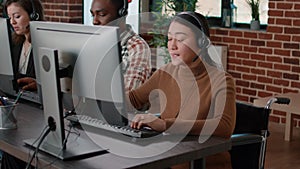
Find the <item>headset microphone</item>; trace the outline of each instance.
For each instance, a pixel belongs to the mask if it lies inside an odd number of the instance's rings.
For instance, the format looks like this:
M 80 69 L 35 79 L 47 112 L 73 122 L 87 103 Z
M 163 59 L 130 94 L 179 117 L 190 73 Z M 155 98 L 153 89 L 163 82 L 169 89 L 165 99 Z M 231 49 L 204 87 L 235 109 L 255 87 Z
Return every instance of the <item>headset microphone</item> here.
M 198 58 L 199 56 L 196 55 L 192 61 L 193 62 L 195 62 Z

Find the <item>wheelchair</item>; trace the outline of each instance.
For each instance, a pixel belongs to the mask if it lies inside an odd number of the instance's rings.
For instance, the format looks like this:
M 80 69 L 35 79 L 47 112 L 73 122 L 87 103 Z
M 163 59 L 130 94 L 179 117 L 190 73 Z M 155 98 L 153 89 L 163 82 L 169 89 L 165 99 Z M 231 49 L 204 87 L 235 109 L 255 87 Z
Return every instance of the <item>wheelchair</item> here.
M 271 111 L 270 107 L 272 103 L 285 104 L 289 104 L 290 100 L 287 98 L 274 97 L 269 99 L 265 107 L 257 107 L 253 105 L 246 103 L 240 102 L 236 102 L 236 125 L 233 134 L 231 138 L 232 143 L 232 147 L 230 151 L 232 167 L 234 169 L 264 169 L 265 156 L 266 152 L 267 138 L 270 134 L 268 129 L 269 115 Z

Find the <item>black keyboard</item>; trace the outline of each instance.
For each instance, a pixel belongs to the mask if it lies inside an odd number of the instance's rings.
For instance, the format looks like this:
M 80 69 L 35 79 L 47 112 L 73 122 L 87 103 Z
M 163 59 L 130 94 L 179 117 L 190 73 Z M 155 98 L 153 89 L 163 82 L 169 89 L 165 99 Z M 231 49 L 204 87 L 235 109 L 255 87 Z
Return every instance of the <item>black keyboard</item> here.
M 67 117 L 67 120 L 72 121 L 70 122 L 80 123 L 80 125 L 87 125 L 87 126 L 105 130 L 113 132 L 119 133 L 132 137 L 141 138 L 145 138 L 150 137 L 161 134 L 161 133 L 158 132 L 150 129 L 145 128 L 139 129 L 134 129 L 129 126 L 122 126 L 112 125 L 105 122 L 99 119 L 93 118 L 89 116 L 85 115 L 72 115 Z

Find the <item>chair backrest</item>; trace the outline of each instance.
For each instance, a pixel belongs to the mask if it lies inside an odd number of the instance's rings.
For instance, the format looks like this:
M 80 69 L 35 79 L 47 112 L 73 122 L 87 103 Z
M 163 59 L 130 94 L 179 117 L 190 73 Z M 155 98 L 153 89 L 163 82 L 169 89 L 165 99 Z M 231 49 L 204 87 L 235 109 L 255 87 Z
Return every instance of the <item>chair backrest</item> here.
M 262 139 L 269 135 L 268 128 L 269 115 L 271 110 L 265 107 L 257 107 L 247 103 L 236 102 L 236 124 L 232 138 L 232 149 L 230 150 L 232 165 L 232 169 L 263 169 L 264 167 L 264 159 L 266 139 Z
M 263 107 L 257 107 L 250 104 L 240 102 L 236 102 L 236 125 L 234 130 L 234 134 L 248 133 L 252 133 L 261 134 L 262 129 L 263 130 L 267 130 L 268 129 L 268 125 L 270 110 Z

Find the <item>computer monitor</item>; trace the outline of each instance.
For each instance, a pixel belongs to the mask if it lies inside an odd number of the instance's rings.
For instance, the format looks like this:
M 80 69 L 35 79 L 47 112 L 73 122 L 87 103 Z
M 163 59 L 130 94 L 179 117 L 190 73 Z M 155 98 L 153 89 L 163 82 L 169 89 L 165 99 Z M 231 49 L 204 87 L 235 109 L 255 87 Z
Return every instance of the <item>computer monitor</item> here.
M 11 32 L 9 28 L 9 24 L 8 19 L 4 18 L 0 18 L 0 59 L 1 57 L 0 66 L 0 89 L 7 94 L 12 95 L 13 95 L 17 92 L 14 89 L 14 78 L 15 80 L 13 69 L 11 53 L 11 48 L 10 46 L 11 42 L 11 38 L 10 34 Z
M 79 98 L 79 102 L 74 103 L 75 111 L 79 107 L 80 111 L 76 113 L 97 112 L 93 115 L 103 116 L 105 120 L 109 119 L 118 123 L 125 123 L 127 118 L 123 116 L 124 108 L 124 84 L 120 62 L 121 64 L 119 33 L 118 27 L 100 26 L 89 26 L 77 24 L 48 22 L 42 22 L 36 21 L 30 23 L 30 27 L 36 71 L 36 79 L 42 90 L 45 121 L 47 124 L 50 117 L 56 122 L 56 130 L 50 133 L 47 138 L 41 149 L 49 153 L 62 159 L 67 159 L 82 155 L 80 151 L 69 153 L 68 145 L 64 146 L 65 135 L 63 113 L 63 103 L 70 102 L 70 95 L 75 100 Z M 57 57 L 57 71 L 54 71 L 54 62 L 53 57 Z M 27 144 L 31 145 L 35 140 L 24 140 Z M 94 151 L 103 152 L 103 148 L 97 147 Z M 105 109 L 110 109 L 107 112 L 108 118 L 106 118 Z M 64 153 L 58 153 L 60 150 L 64 149 Z M 75 149 L 79 149 L 80 142 Z M 58 81 L 58 87 L 54 81 Z M 91 152 L 86 153 L 94 153 L 91 147 Z M 85 106 L 78 106 L 78 104 L 82 104 Z M 112 115 L 117 112 L 117 116 Z M 57 148 L 48 148 L 53 146 Z

